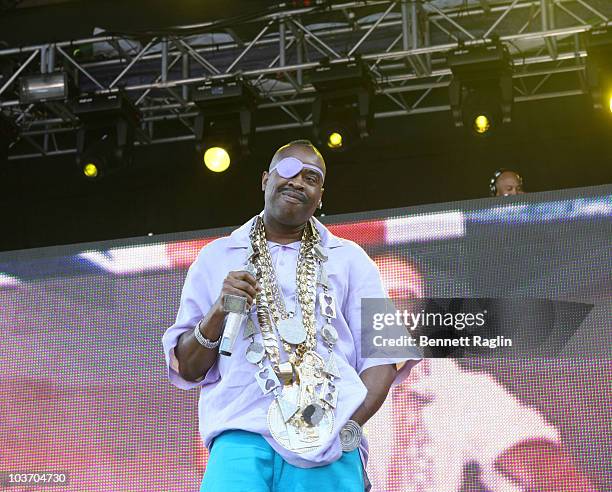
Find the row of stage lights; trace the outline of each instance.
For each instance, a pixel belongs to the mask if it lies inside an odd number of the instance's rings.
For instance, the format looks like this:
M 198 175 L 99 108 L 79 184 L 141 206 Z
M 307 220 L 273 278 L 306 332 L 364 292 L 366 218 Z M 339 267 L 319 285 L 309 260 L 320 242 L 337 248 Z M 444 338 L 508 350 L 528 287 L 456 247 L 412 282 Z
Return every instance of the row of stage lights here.
M 211 147 L 204 152 L 203 157 L 203 161 L 206 168 L 213 172 L 221 173 L 225 171 L 229 168 L 231 161 L 230 154 L 228 150 L 222 147 Z M 478 136 L 483 136 L 489 133 L 493 124 L 487 114 L 477 114 L 473 119 L 471 126 L 472 131 Z M 331 131 L 324 139 L 327 148 L 331 151 L 341 150 L 344 145 L 344 136 L 338 131 Z M 607 107 L 612 114 L 612 92 L 609 97 Z M 85 175 L 89 177 L 87 170 L 85 169 Z
M 213 172 L 220 173 L 226 171 L 229 167 L 231 163 L 230 152 L 223 147 L 215 146 L 205 150 L 203 154 L 203 161 L 206 168 Z M 487 115 L 483 114 L 479 114 L 474 117 L 472 125 L 472 129 L 476 135 L 484 135 L 488 133 L 491 128 L 491 121 Z M 344 136 L 338 131 L 331 131 L 324 140 L 328 149 L 333 151 L 342 149 L 344 144 Z M 83 162 L 82 171 L 85 177 L 89 179 L 95 179 L 99 176 L 98 166 L 95 161 Z M 612 114 L 612 93 L 608 98 L 608 109 Z
M 225 171 L 230 167 L 231 161 L 230 153 L 225 147 L 215 146 L 205 150 L 203 154 L 203 162 L 206 168 L 211 171 L 217 173 L 221 173 Z M 492 122 L 487 115 L 483 114 L 475 115 L 472 125 L 472 129 L 476 135 L 486 135 L 491 129 Z M 344 145 L 344 137 L 339 131 L 331 131 L 325 140 L 326 147 L 332 151 L 341 150 Z M 95 161 L 83 162 L 82 169 L 83 175 L 89 179 L 96 179 L 99 175 L 98 165 Z M 610 95 L 608 103 L 609 110 L 612 114 L 612 95 Z
M 255 93 L 248 84 L 241 82 L 232 82 L 221 86 L 200 86 L 192 94 L 192 98 L 201 111 L 201 115 L 196 118 L 194 129 L 197 153 L 202 159 L 206 168 L 213 172 L 220 173 L 229 169 L 233 154 L 241 155 L 248 151 L 249 139 L 254 130 L 253 121 L 257 100 Z M 370 101 L 373 86 L 361 87 L 365 69 L 363 64 L 357 62 L 342 68 L 341 72 L 329 70 L 327 65 L 311 76 L 311 82 L 325 93 L 318 97 L 314 107 L 315 142 L 333 151 L 345 149 L 346 140 L 353 141 L 358 133 L 361 137 L 367 136 L 370 123 Z M 97 123 L 92 121 L 79 132 L 78 154 L 77 160 L 83 176 L 92 181 L 108 173 L 111 167 L 113 145 L 123 153 L 123 161 L 131 157 L 131 143 L 129 139 L 118 140 L 119 129 L 108 128 L 108 121 L 122 124 L 124 138 L 129 125 L 125 125 L 126 121 L 135 121 L 138 115 L 128 99 L 120 93 L 109 98 L 97 98 L 97 108 L 106 108 L 106 111 L 91 111 L 92 97 L 81 98 L 71 109 L 87 122 L 90 114 L 97 114 Z M 95 132 L 95 125 L 105 128 L 104 138 L 100 141 L 88 134 Z M 360 95 L 364 101 L 360 112 L 356 105 L 353 109 L 352 98 Z M 345 118 L 341 124 L 336 117 L 339 110 Z M 83 146 L 83 141 L 94 142 L 88 146 Z M 240 135 L 236 134 L 236 128 L 240 128 Z M 337 104 L 338 99 L 342 100 L 342 104 Z
M 84 178 L 95 180 L 128 165 L 132 159 L 134 138 L 148 139 L 140 129 L 140 114 L 123 92 L 103 95 L 85 95 L 75 100 L 69 98 L 69 80 L 65 72 L 58 72 L 20 78 L 19 89 L 21 102 L 29 104 L 63 100 L 82 123 L 77 132 L 77 164 Z M 511 123 L 513 99 L 512 61 L 504 45 L 497 41 L 477 46 L 460 46 L 447 54 L 447 62 L 453 75 L 449 88 L 449 100 L 454 123 L 479 137 L 486 136 L 502 124 Z M 343 151 L 357 140 L 370 136 L 373 117 L 372 103 L 375 92 L 375 83 L 368 66 L 359 59 L 344 65 L 333 65 L 324 61 L 308 75 L 317 92 L 312 108 L 313 140 L 328 151 Z M 200 111 L 195 120 L 194 131 L 197 152 L 207 168 L 215 173 L 228 170 L 233 157 L 248 152 L 250 138 L 254 130 L 253 116 L 256 112 L 258 97 L 250 85 L 240 79 L 221 85 L 206 85 L 192 89 L 191 98 Z M 587 83 L 595 108 L 612 111 L 612 31 L 604 28 L 587 32 Z M 0 113 L 0 161 L 7 156 L 8 142 L 18 134 L 17 126 Z

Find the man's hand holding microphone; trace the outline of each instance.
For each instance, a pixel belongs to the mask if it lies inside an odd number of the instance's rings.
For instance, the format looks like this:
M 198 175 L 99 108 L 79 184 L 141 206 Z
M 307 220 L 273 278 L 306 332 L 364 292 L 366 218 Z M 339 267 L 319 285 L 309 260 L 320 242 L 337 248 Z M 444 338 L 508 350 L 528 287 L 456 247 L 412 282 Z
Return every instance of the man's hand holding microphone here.
M 217 346 L 222 354 L 231 355 L 232 347 L 245 316 L 252 306 L 261 287 L 250 270 L 230 271 L 223 282 L 220 294 L 210 310 L 197 324 L 194 330 L 186 332 L 181 336 L 175 349 L 175 355 L 179 364 L 179 372 L 184 379 L 191 381 L 196 381 L 204 377 L 217 358 Z

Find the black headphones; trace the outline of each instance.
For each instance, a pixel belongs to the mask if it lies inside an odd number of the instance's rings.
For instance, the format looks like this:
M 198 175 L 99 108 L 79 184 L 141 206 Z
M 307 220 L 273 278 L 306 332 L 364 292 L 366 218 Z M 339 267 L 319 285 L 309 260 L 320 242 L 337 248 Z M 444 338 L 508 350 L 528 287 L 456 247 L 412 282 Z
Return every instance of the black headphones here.
M 517 176 L 522 186 L 523 181 L 522 176 L 515 172 L 509 169 L 503 168 L 498 168 L 494 173 L 489 182 L 489 188 L 490 196 L 496 196 L 497 191 L 496 186 L 497 179 L 506 171 L 514 172 Z

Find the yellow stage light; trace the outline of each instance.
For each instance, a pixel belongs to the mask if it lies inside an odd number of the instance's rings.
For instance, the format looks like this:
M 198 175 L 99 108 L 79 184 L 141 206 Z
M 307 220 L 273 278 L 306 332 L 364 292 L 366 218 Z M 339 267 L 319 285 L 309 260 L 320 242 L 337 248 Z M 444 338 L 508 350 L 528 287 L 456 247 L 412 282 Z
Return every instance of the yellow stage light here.
M 333 132 L 329 135 L 327 143 L 328 147 L 334 149 L 342 147 L 343 143 L 343 138 L 341 134 L 337 132 Z
M 488 117 L 484 115 L 479 115 L 475 118 L 474 123 L 474 129 L 477 133 L 482 134 L 486 133 L 490 128 L 490 121 Z
M 94 178 L 98 176 L 98 170 L 97 166 L 93 163 L 88 163 L 83 166 L 83 171 L 84 175 L 88 178 Z
M 221 172 L 226 171 L 230 164 L 230 157 L 228 152 L 224 148 L 220 147 L 211 147 L 205 151 L 204 156 L 204 163 L 208 169 L 214 172 Z

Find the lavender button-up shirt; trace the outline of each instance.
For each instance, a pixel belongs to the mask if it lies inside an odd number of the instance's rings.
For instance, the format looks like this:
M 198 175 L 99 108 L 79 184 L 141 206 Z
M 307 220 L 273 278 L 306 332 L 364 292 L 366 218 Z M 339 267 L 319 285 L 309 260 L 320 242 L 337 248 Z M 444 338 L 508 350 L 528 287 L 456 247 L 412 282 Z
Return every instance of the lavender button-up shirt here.
M 338 397 L 333 434 L 318 450 L 300 454 L 286 450 L 273 439 L 267 424 L 267 413 L 274 395 L 264 395 L 255 379 L 256 366 L 248 362 L 244 355 L 250 341 L 238 335 L 231 357 L 220 356 L 200 382 L 189 382 L 179 375 L 174 349 L 181 334 L 194 328 L 196 324 L 211 308 L 220 293 L 223 281 L 230 271 L 244 269 L 252 219 L 228 236 L 218 239 L 203 248 L 189 269 L 183 289 L 176 322 L 163 334 L 163 343 L 169 378 L 173 384 L 182 389 L 200 388 L 199 411 L 199 429 L 206 446 L 210 447 L 214 438 L 225 430 L 239 429 L 260 434 L 288 462 L 296 466 L 306 468 L 326 465 L 340 458 L 342 452 L 338 435 L 339 431 L 364 400 L 367 391 L 359 376 L 367 368 L 378 365 L 402 362 L 406 359 L 362 358 L 360 352 L 361 299 L 387 297 L 377 266 L 356 243 L 336 237 L 315 218 L 315 224 L 321 236 L 321 246 L 329 259 L 324 263 L 331 291 L 335 297 L 337 316 L 332 322 L 340 337 L 334 348 L 341 379 L 335 381 L 338 391 Z M 284 245 L 268 242 L 277 277 L 288 311 L 296 311 L 296 268 L 300 242 Z M 318 335 L 317 351 L 326 359 L 329 353 Z M 361 453 L 364 463 L 367 458 L 367 444 L 364 438 Z M 399 370 L 395 383 L 404 379 L 408 370 Z M 317 326 L 322 326 L 324 321 L 317 309 Z M 262 339 L 259 332 L 255 339 Z

